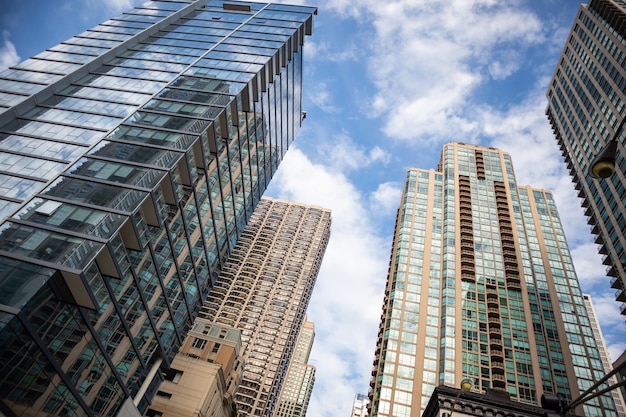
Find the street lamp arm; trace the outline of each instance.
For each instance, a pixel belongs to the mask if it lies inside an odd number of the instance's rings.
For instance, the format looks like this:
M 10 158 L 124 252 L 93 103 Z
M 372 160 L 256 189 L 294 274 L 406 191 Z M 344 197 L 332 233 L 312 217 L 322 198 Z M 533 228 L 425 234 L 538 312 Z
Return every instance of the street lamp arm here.
M 619 372 L 626 367 L 626 362 L 625 362 L 619 366 L 608 373 L 601 379 L 584 392 L 576 399 L 567 405 L 567 409 L 571 409 L 583 403 L 596 397 L 612 390 L 619 387 L 626 385 L 626 379 L 623 379 L 619 382 L 593 394 L 589 395 L 602 384 L 606 382 L 610 378 Z

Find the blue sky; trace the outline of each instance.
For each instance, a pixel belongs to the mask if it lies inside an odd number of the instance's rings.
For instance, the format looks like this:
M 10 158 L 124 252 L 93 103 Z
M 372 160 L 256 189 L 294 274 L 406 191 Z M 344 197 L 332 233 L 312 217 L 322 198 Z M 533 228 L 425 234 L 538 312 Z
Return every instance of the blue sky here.
M 317 380 L 309 410 L 309 416 L 348 416 L 355 393 L 367 393 L 382 302 L 395 216 L 405 172 L 408 167 L 435 168 L 444 142 L 459 141 L 497 147 L 512 153 L 518 184 L 553 190 L 560 212 L 583 291 L 592 295 L 613 359 L 626 348 L 625 327 L 603 266 L 545 116 L 545 92 L 577 10 L 580 0 L 423 0 L 322 0 L 308 3 L 319 7 L 312 37 L 307 38 L 305 48 L 304 96 L 307 118 L 293 148 L 289 151 L 267 193 L 274 196 L 333 209 L 332 236 L 309 309 L 309 319 L 315 322 L 316 336 L 311 361 L 317 368 Z M 0 0 L 0 67 L 6 67 L 58 43 L 140 2 L 133 0 L 20 0 Z

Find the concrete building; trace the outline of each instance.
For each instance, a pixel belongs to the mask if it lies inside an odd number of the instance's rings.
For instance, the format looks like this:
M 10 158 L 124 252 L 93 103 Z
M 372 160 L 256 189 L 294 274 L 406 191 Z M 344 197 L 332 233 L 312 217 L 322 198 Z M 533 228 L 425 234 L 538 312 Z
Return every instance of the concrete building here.
M 596 341 L 601 358 L 605 374 L 610 373 L 613 369 L 612 363 L 600 325 L 597 316 L 591 296 L 585 293 L 583 297 L 590 321 L 594 337 Z M 616 406 L 618 417 L 626 417 L 626 408 L 621 390 L 613 390 L 611 393 Z M 611 385 L 616 384 L 618 380 L 617 376 L 614 376 L 609 379 L 608 383 Z
M 277 401 L 277 407 L 274 415 L 277 417 L 305 417 L 307 412 L 308 407 L 315 381 L 315 372 L 316 368 L 308 363 L 315 334 L 314 323 L 309 321 L 305 317 L 305 321 L 301 327 L 295 347 L 280 395 Z
M 626 154 L 624 150 L 625 136 L 623 130 L 617 136 L 617 158 L 614 173 L 608 178 L 592 179 L 588 173 L 590 162 L 616 134 L 626 112 L 626 27 L 623 22 L 626 18 L 626 4 L 618 0 L 592 0 L 587 4 L 581 4 L 547 92 L 548 102 L 547 115 L 575 186 L 600 249 L 616 299 L 621 302 L 621 313 L 626 315 L 626 209 L 624 197 L 626 193 Z
M 369 412 L 371 416 L 421 416 L 437 385 L 457 386 L 462 379 L 472 379 L 475 392 L 506 391 L 513 401 L 536 406 L 544 392 L 563 393 L 570 402 L 603 375 L 604 371 L 557 210 L 551 192 L 517 184 L 510 154 L 497 149 L 457 143 L 444 144 L 438 170 L 408 169 L 398 212 L 371 383 Z M 575 411 L 582 415 L 616 415 L 612 397 L 605 394 L 600 401 L 589 402 Z
M 159 389 L 145 416 L 150 417 L 231 417 L 235 409 L 234 394 L 240 383 L 243 365 L 240 361 L 241 343 L 241 332 L 236 329 L 220 326 L 199 318 L 195 322 L 179 352 L 175 357 L 170 368 L 163 374 L 165 380 Z
M 143 415 L 218 275 L 301 124 L 302 43 L 311 30 L 315 8 L 239 1 L 153 1 L 105 22 L 0 73 L 0 413 L 9 416 L 94 416 Z
M 329 210 L 285 201 L 263 198 L 253 214 L 199 315 L 217 324 L 228 326 L 241 330 L 243 347 L 242 360 L 245 364 L 241 384 L 236 395 L 238 416 L 269 416 L 274 415 L 290 362 L 305 315 L 306 310 L 330 235 L 331 214 Z
M 367 406 L 369 399 L 367 395 L 361 394 L 356 394 L 353 404 L 351 417 L 367 417 Z

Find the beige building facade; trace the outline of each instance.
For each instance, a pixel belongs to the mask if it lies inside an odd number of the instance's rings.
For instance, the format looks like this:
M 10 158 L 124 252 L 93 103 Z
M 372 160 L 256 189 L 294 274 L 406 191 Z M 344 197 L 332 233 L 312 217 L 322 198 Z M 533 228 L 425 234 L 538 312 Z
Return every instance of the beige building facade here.
M 331 215 L 330 210 L 286 201 L 262 198 L 250 219 L 204 306 L 200 312 L 200 316 L 214 323 L 239 329 L 242 334 L 242 360 L 245 364 L 241 383 L 236 395 L 238 416 L 273 415 L 276 409 L 278 397 L 284 384 L 290 360 L 293 354 L 308 304 L 330 235 Z
M 231 417 L 235 409 L 234 394 L 240 382 L 243 367 L 240 360 L 241 346 L 241 331 L 230 327 L 217 325 L 198 317 L 179 352 L 175 357 L 169 370 L 162 373 L 165 379 L 147 413 L 146 417 Z
M 422 415 L 436 387 L 442 385 L 457 386 L 462 379 L 471 379 L 475 392 L 504 391 L 513 401 L 536 406 L 543 393 L 563 393 L 570 402 L 605 373 L 555 203 L 551 192 L 517 184 L 511 156 L 502 150 L 458 143 L 445 144 L 437 170 L 408 169 L 397 219 L 371 382 L 369 411 L 372 417 L 417 417 Z M 580 415 L 616 416 L 615 406 L 610 394 L 576 409 Z
M 315 334 L 314 323 L 305 319 L 299 334 L 297 343 L 289 365 L 284 384 L 282 388 L 277 402 L 278 404 L 275 414 L 276 417 L 305 417 L 315 381 L 315 372 L 316 368 L 308 363 Z

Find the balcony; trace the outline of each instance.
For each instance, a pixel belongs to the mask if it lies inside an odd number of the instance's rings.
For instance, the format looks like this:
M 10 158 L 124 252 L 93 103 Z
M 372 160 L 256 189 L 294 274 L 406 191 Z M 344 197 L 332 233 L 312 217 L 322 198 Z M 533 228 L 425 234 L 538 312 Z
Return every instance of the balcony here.
M 504 363 L 499 361 L 494 361 L 496 362 L 492 362 L 491 365 L 492 374 L 499 374 L 503 375 L 505 370 L 504 365 Z
M 476 282 L 475 276 L 473 274 L 463 273 L 463 271 L 462 270 L 461 276 L 461 280 L 465 282 L 469 282 L 474 283 Z
M 492 377 L 492 384 L 493 388 L 501 389 L 505 389 L 506 387 L 506 383 L 504 375 L 497 374 L 493 374 Z
M 625 302 L 626 300 L 626 289 L 625 289 L 621 288 L 623 289 L 618 289 L 615 294 L 615 297 L 617 301 L 620 301 Z
M 495 307 L 488 306 L 488 316 L 491 317 L 495 317 L 499 318 L 500 316 L 500 312 L 499 308 Z M 497 302 L 496 300 L 496 304 L 497 306 Z
M 626 303 L 622 303 L 620 306 L 620 314 L 622 315 L 626 315 Z
M 490 327 L 489 330 L 490 337 L 495 338 L 501 337 L 501 331 L 500 327 Z
M 620 278 L 615 275 L 611 274 L 609 274 L 609 270 L 613 269 L 614 272 L 614 268 L 612 268 L 612 267 L 607 269 L 607 275 L 613 276 L 613 277 L 610 282 L 611 284 L 611 288 L 618 289 L 622 288 L 623 287 Z
M 474 265 L 462 265 L 461 268 L 461 273 L 462 277 L 465 276 L 471 276 L 471 282 L 475 282 L 475 270 Z
M 521 284 L 519 281 L 511 280 L 507 280 L 507 288 L 511 289 L 520 290 L 521 290 Z
M 516 252 L 509 249 L 505 249 L 504 251 L 503 249 L 503 257 L 506 259 L 514 259 L 516 262 L 517 260 L 517 256 Z
M 493 358 L 494 355 L 498 357 L 502 360 L 502 357 L 503 347 L 501 343 L 501 339 L 490 340 L 490 350 Z

